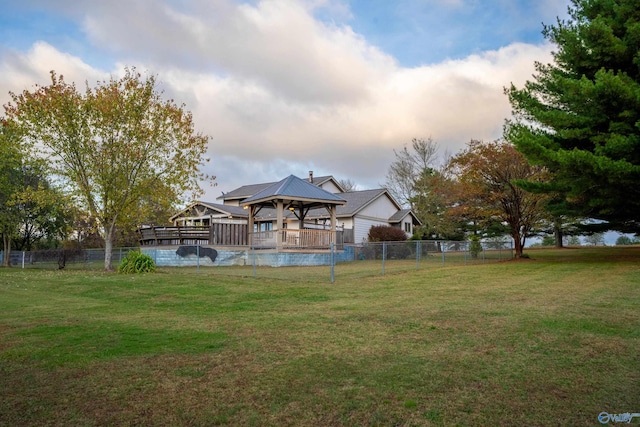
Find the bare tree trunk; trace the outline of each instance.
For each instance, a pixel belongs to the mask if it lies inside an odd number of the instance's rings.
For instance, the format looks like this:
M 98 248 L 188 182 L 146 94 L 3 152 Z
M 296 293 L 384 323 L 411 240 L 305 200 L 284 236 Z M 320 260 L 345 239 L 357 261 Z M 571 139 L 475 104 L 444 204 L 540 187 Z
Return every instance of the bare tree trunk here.
M 105 271 L 112 271 L 114 270 L 112 262 L 112 257 L 113 241 L 115 225 L 113 224 L 104 227 L 105 254 Z
M 521 238 L 521 235 L 519 231 L 512 230 L 512 237 L 514 241 L 514 255 L 516 259 L 520 259 L 522 257 L 523 253 L 523 248 L 525 243 L 524 238 Z
M 554 221 L 554 229 L 555 247 L 558 248 L 562 248 L 563 246 L 563 234 L 561 226 L 558 221 Z
M 10 262 L 11 240 L 7 232 L 2 234 L 3 240 L 3 255 L 2 266 L 5 267 L 9 267 L 11 266 Z

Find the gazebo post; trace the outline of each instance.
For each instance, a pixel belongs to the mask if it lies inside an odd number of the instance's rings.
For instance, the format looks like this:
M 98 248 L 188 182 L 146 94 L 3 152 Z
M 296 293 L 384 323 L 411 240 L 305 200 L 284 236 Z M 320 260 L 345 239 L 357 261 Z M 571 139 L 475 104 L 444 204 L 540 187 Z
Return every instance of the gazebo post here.
M 300 203 L 299 206 L 299 228 L 300 230 L 304 229 L 304 221 L 305 217 L 304 212 L 304 207 L 302 203 Z
M 248 218 L 248 225 L 247 230 L 248 238 L 248 242 L 250 246 L 253 246 L 254 228 L 254 205 L 249 205 L 248 208 L 249 213 Z
M 277 229 L 276 234 L 276 248 L 279 249 L 282 247 L 283 235 L 283 200 L 278 198 L 276 207 L 277 213 L 277 218 L 276 225 Z
M 336 225 L 337 221 L 336 216 L 336 205 L 331 205 L 330 208 L 330 218 L 331 224 L 332 242 L 336 242 L 337 241 L 336 234 Z

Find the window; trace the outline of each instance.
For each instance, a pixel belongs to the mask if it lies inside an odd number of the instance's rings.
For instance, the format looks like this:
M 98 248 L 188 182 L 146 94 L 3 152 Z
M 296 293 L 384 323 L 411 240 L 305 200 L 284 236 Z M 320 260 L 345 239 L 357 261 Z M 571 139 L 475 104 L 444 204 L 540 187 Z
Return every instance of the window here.
M 412 224 L 409 222 L 405 222 L 404 225 L 404 231 L 407 233 L 412 234 Z
M 273 226 L 272 222 L 260 222 L 254 224 L 254 232 L 260 232 L 271 231 Z

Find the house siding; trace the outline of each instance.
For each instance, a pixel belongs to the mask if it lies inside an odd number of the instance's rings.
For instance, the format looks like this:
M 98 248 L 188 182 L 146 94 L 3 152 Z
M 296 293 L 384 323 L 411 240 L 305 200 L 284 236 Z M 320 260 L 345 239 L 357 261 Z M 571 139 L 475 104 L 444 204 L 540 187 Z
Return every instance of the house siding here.
M 341 193 L 341 190 L 331 181 L 327 181 L 321 185 L 321 188 L 326 191 L 336 194 L 337 193 Z
M 354 232 L 354 241 L 356 244 L 368 241 L 368 235 L 369 231 L 372 226 L 378 226 L 382 225 L 387 226 L 389 225 L 387 221 L 379 219 L 363 218 L 358 215 L 355 219 Z
M 379 219 L 388 225 L 388 219 L 398 211 L 398 209 L 391 201 L 388 197 L 379 197 L 368 205 L 358 213 L 358 216 Z
M 401 229 L 404 231 L 408 238 L 410 238 L 413 234 L 414 229 L 413 227 L 412 218 L 409 214 L 402 222 L 401 225 Z M 407 226 L 410 231 L 408 233 L 407 230 Z

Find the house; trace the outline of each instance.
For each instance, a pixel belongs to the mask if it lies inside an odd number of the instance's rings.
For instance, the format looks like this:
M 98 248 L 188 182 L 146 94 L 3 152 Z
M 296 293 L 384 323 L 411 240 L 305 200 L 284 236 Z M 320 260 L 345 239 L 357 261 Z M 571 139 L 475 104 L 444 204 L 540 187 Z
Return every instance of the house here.
M 367 240 L 368 232 L 372 226 L 388 225 L 400 228 L 410 237 L 420 222 L 411 210 L 402 208 L 385 188 L 368 190 L 344 192 L 338 181 L 332 176 L 314 177 L 311 171 L 309 175 L 304 181 L 335 195 L 335 199 L 344 201 L 343 205 L 337 202 L 333 211 L 335 228 L 343 234 L 343 243 L 359 243 Z M 276 182 L 244 185 L 217 198 L 223 203 L 198 201 L 191 204 L 170 219 L 175 226 L 206 226 L 217 223 L 252 224 L 251 228 L 254 233 L 267 232 L 277 229 L 278 211 L 275 207 L 263 206 L 250 218 L 247 206 L 241 206 L 270 188 L 278 187 Z M 294 202 L 286 198 L 282 214 L 282 228 L 290 231 L 305 229 L 330 230 L 332 225 L 332 211 L 318 203 L 301 208 Z M 323 197 L 330 199 L 330 196 L 313 195 L 317 198 Z M 288 178 L 279 182 L 286 185 Z

